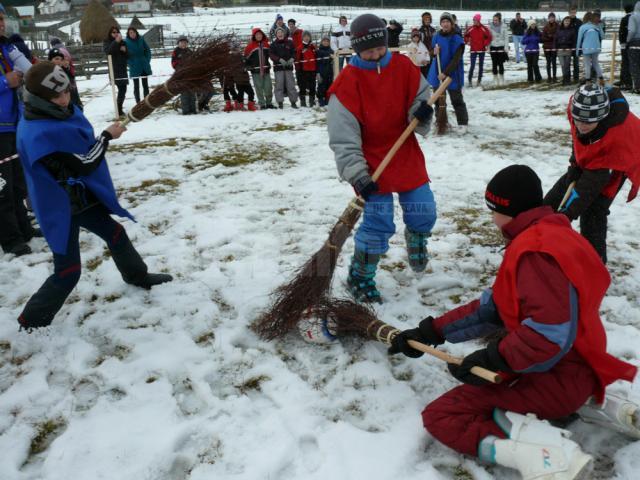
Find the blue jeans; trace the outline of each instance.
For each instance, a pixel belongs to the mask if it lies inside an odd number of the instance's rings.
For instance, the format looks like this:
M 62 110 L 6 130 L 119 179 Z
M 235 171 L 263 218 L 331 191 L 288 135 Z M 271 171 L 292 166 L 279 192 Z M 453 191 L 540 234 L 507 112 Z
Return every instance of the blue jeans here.
M 478 82 L 480 82 L 482 78 L 483 74 L 483 68 L 485 56 L 485 52 L 471 52 L 470 57 L 470 67 L 468 76 L 470 84 L 473 77 L 476 62 L 476 58 L 478 58 L 479 62 Z
M 389 241 L 395 232 L 393 195 L 391 193 L 371 195 L 365 205 L 362 222 L 355 235 L 355 241 L 356 249 L 373 254 L 383 254 L 389 249 Z M 406 226 L 411 230 L 418 233 L 430 233 L 437 219 L 435 199 L 428 183 L 413 190 L 399 193 L 399 199 L 403 214 L 403 220 Z
M 520 52 L 523 36 L 517 35 L 513 35 L 512 38 L 513 38 L 514 48 L 515 52 L 516 62 L 520 62 L 521 56 L 521 52 Z M 524 46 L 523 48 L 523 54 L 524 52 Z

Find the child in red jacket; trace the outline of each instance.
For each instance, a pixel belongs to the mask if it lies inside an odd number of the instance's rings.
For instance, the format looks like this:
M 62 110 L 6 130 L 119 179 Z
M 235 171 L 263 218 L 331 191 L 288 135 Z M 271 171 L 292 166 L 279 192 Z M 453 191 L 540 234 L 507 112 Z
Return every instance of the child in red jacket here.
M 315 107 L 316 82 L 317 66 L 317 54 L 315 45 L 312 42 L 312 37 L 310 32 L 304 31 L 302 35 L 302 43 L 296 48 L 296 57 L 298 70 L 301 106 L 306 107 L 307 105 L 305 96 L 309 95 L 309 107 Z
M 427 406 L 422 413 L 424 427 L 442 443 L 464 454 L 477 456 L 484 461 L 518 469 L 525 479 L 574 479 L 588 470 L 591 458 L 562 431 L 537 418 L 552 420 L 566 417 L 580 409 L 591 396 L 602 403 L 606 386 L 619 379 L 633 381 L 637 368 L 606 353 L 606 333 L 599 315 L 599 308 L 610 282 L 608 271 L 589 243 L 573 229 L 566 217 L 543 205 L 541 181 L 533 170 L 523 165 L 512 165 L 498 172 L 488 184 L 485 196 L 486 204 L 493 213 L 493 221 L 507 241 L 504 257 L 491 290 L 487 290 L 479 299 L 436 318 L 428 317 L 417 328 L 401 332 L 393 341 L 388 353 L 403 353 L 411 358 L 423 355 L 408 345 L 409 339 L 438 346 L 446 341 L 456 343 L 478 338 L 501 329 L 506 331 L 504 336 L 465 357 L 461 365 L 449 365 L 450 373 L 465 384 L 451 390 Z M 508 379 L 499 384 L 489 384 L 470 372 L 475 365 L 503 373 Z
M 476 62 L 477 58 L 479 63 L 479 68 L 477 85 L 479 86 L 482 81 L 485 52 L 491 42 L 492 38 L 491 32 L 488 28 L 481 24 L 481 14 L 476 14 L 473 18 L 473 25 L 466 30 L 464 37 L 465 43 L 470 45 L 471 54 L 470 61 L 470 67 L 468 77 L 470 88 L 472 85 L 472 80 Z

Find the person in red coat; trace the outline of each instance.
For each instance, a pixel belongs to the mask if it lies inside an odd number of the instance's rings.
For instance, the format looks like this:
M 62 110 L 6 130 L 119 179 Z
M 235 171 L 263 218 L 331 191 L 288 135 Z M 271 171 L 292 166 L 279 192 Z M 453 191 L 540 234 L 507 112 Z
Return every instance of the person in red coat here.
M 433 110 L 427 103 L 429 87 L 419 70 L 407 56 L 391 53 L 387 47 L 387 30 L 383 20 L 372 14 L 365 14 L 356 18 L 351 25 L 351 44 L 356 53 L 349 66 L 345 67 L 329 89 L 328 124 L 330 146 L 333 151 L 340 176 L 352 185 L 358 195 L 365 200 L 363 220 L 355 235 L 355 251 L 349 271 L 348 283 L 350 291 L 357 301 L 380 302 L 380 295 L 374 279 L 380 257 L 388 250 L 390 237 L 395 234 L 393 192 L 398 192 L 406 228 L 405 233 L 410 267 L 417 272 L 423 271 L 428 261 L 427 241 L 436 220 L 436 205 L 431 191 L 423 153 L 414 134 L 410 135 L 377 181 L 373 181 L 372 174 L 414 117 L 421 121 L 417 132 L 424 135 L 428 132 Z
M 568 102 L 568 114 L 573 144 L 569 168 L 545 196 L 544 203 L 557 209 L 571 184 L 571 195 L 560 211 L 571 220 L 580 219 L 580 232 L 593 246 L 606 264 L 607 248 L 606 243 L 609 208 L 627 178 L 632 185 L 626 201 L 634 200 L 640 186 L 640 159 L 637 148 L 637 139 L 640 135 L 640 119 L 629 110 L 629 105 L 619 88 L 604 89 L 598 85 L 584 85 L 578 89 Z
M 429 404 L 422 413 L 424 426 L 436 439 L 459 452 L 521 471 L 525 479 L 557 478 L 574 479 L 587 468 L 592 459 L 558 429 L 537 418 L 552 420 L 569 416 L 583 406 L 592 395 L 599 404 L 603 402 L 606 386 L 617 380 L 633 381 L 637 368 L 606 353 L 606 333 L 599 315 L 599 307 L 610 283 L 609 273 L 596 252 L 584 238 L 572 229 L 569 220 L 543 204 L 541 181 L 535 172 L 526 165 L 512 165 L 497 173 L 489 183 L 485 195 L 486 204 L 493 213 L 493 222 L 501 231 L 507 242 L 505 253 L 492 288 L 484 292 L 481 298 L 436 318 L 426 317 L 417 328 L 401 332 L 393 341 L 388 353 L 403 353 L 413 358 L 422 355 L 407 344 L 410 339 L 433 345 L 463 342 L 502 330 L 501 338 L 491 340 L 485 347 L 466 356 L 461 365 L 449 364 L 450 373 L 464 383 Z M 505 379 L 501 384 L 490 384 L 470 372 L 474 365 L 501 372 Z
M 466 44 L 470 45 L 471 56 L 470 57 L 470 67 L 468 77 L 470 88 L 472 85 L 472 80 L 476 62 L 478 59 L 479 68 L 477 85 L 479 86 L 482 79 L 485 53 L 492 40 L 492 36 L 490 30 L 481 23 L 481 14 L 476 14 L 473 18 L 473 24 L 467 30 L 464 35 L 464 39 Z
M 306 96 L 308 93 L 309 99 L 309 107 L 315 107 L 316 84 L 317 64 L 317 57 L 316 48 L 312 41 L 312 37 L 310 32 L 304 31 L 302 38 L 302 44 L 296 49 L 296 58 L 299 71 L 298 75 L 299 81 L 301 107 L 307 107 Z

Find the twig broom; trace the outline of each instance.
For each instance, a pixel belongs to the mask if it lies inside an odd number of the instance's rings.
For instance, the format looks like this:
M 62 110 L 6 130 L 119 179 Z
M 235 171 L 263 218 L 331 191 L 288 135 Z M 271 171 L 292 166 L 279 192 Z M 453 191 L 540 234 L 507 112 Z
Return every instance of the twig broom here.
M 436 116 L 436 130 L 438 135 L 446 134 L 450 127 L 448 119 L 446 99 L 446 90 L 441 97 L 437 101 L 438 106 Z M 441 74 L 442 73 L 441 66 L 441 62 L 439 52 L 436 57 L 437 59 L 438 73 Z
M 271 340 L 283 336 L 297 324 L 306 309 L 313 306 L 326 294 L 329 289 L 335 268 L 338 256 L 344 244 L 349 237 L 361 215 L 364 207 L 364 200 L 357 196 L 348 205 L 330 232 L 327 240 L 324 244 L 297 272 L 290 282 L 279 287 L 274 293 L 274 304 L 252 324 L 253 330 L 264 339 Z M 372 176 L 373 181 L 377 181 L 386 167 L 406 140 L 413 132 L 419 123 L 417 119 L 413 119 L 387 154 Z M 432 106 L 446 89 L 452 79 L 446 78 L 427 102 Z

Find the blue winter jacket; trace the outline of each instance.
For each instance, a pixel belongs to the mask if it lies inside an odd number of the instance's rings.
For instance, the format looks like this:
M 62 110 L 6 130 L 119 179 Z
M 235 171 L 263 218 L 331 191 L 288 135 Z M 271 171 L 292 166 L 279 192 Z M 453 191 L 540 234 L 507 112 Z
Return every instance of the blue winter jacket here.
M 151 50 L 142 36 L 138 35 L 137 40 L 133 40 L 127 36 L 125 40 L 128 53 L 128 57 L 127 59 L 130 77 L 135 77 L 151 75 L 152 72 L 150 64 L 151 58 Z
M 536 30 L 532 31 L 528 29 L 525 35 L 522 40 L 522 44 L 524 45 L 524 49 L 525 53 L 538 53 L 540 49 L 539 45 L 541 42 L 541 35 L 540 31 Z
M 462 37 L 456 33 L 444 35 L 440 32 L 432 37 L 432 49 L 437 45 L 440 47 L 440 60 L 443 71 L 453 59 L 458 48 L 462 45 L 464 45 L 464 41 Z M 452 81 L 447 90 L 460 90 L 464 85 L 464 67 L 463 58 L 461 58 L 457 67 L 451 74 Z M 427 81 L 434 89 L 438 88 L 440 84 L 438 77 L 438 73 L 437 62 L 432 62 L 428 75 Z
M 600 53 L 601 49 L 601 44 L 604 34 L 601 27 L 590 22 L 587 22 L 581 26 L 578 32 L 577 47 L 582 54 L 589 54 Z
M 10 51 L 16 47 L 8 43 L 6 37 L 0 37 L 0 53 L 2 57 L 0 64 L 0 133 L 15 132 L 17 123 L 19 116 L 19 101 L 15 89 L 10 88 L 5 76 L 6 65 L 9 65 L 11 72 L 13 69 L 13 63 L 9 57 Z

